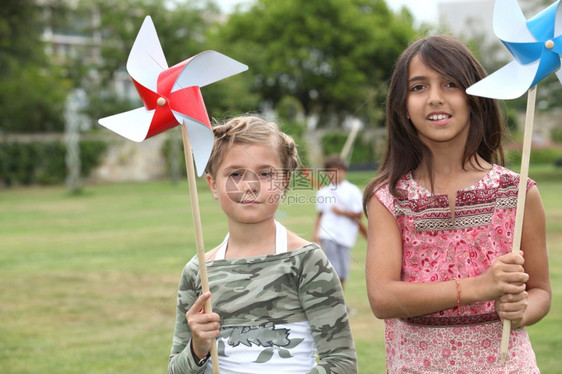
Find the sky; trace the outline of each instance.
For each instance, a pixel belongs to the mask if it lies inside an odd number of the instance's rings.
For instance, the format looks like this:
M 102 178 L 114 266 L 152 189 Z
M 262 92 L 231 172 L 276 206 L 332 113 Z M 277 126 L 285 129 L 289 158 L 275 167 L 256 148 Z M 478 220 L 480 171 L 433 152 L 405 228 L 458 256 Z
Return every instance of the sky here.
M 437 22 L 437 0 L 423 0 L 425 1 L 417 0 L 387 0 L 387 4 L 393 11 L 397 11 L 403 7 L 407 7 L 414 16 L 418 22 Z M 442 0 L 440 2 L 448 2 Z
M 397 11 L 404 6 L 408 8 L 414 16 L 418 22 L 437 22 L 437 3 L 460 1 L 461 0 L 390 0 L 386 0 L 387 4 L 392 10 Z M 231 9 L 237 4 L 241 4 L 246 3 L 251 0 L 216 0 L 225 11 L 229 11 Z

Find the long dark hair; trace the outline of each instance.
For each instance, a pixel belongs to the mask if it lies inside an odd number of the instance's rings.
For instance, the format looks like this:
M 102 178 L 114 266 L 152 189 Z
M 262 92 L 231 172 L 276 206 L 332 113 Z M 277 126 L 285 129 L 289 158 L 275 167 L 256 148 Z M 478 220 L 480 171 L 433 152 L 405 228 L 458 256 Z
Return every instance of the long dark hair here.
M 407 48 L 397 60 L 390 84 L 386 104 L 387 135 L 385 155 L 376 177 L 366 186 L 363 202 L 365 209 L 376 188 L 388 183 L 390 191 L 394 196 L 398 196 L 396 185 L 401 178 L 409 172 L 415 170 L 423 161 L 428 170 L 433 190 L 432 156 L 428 147 L 421 141 L 415 128 L 408 118 L 407 112 L 408 86 L 408 70 L 410 62 L 414 56 L 418 56 L 425 65 L 453 82 L 464 90 L 487 75 L 484 69 L 468 48 L 460 40 L 449 36 L 441 35 L 427 37 L 416 41 Z M 477 154 L 490 163 L 504 164 L 502 136 L 505 131 L 505 123 L 497 101 L 498 100 L 466 95 L 470 111 L 470 127 L 462 159 L 463 167 L 474 160 Z

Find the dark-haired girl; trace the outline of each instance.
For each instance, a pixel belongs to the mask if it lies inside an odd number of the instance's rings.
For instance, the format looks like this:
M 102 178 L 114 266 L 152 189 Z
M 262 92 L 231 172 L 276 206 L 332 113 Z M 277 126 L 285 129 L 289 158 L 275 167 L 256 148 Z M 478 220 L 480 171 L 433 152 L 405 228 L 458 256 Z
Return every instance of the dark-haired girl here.
M 369 220 L 369 238 L 366 270 L 368 295 L 374 315 L 385 320 L 387 371 L 391 373 L 538 373 L 534 352 L 524 327 L 538 322 L 549 310 L 551 297 L 546 244 L 545 215 L 539 192 L 533 180 L 527 180 L 527 193 L 520 252 L 511 254 L 516 209 L 519 175 L 503 167 L 502 137 L 505 125 L 496 100 L 466 95 L 465 89 L 485 76 L 484 70 L 467 47 L 455 38 L 444 36 L 432 36 L 413 43 L 398 59 L 390 85 L 386 107 L 388 133 L 386 154 L 378 174 L 365 189 L 364 204 Z M 500 345 L 503 319 L 511 320 L 512 327 L 507 361 L 504 367 L 500 361 Z

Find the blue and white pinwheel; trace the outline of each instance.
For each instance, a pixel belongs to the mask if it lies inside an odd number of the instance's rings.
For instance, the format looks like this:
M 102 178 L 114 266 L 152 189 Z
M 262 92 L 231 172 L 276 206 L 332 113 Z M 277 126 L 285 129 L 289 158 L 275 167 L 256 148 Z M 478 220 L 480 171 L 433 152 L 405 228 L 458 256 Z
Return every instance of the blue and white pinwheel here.
M 562 48 L 562 9 L 558 0 L 527 22 L 516 0 L 496 0 L 494 8 L 493 24 L 495 33 L 516 59 L 512 62 L 466 89 L 466 94 L 496 99 L 511 99 L 518 98 L 528 91 L 527 110 L 524 131 L 516 214 L 513 236 L 513 242 L 512 253 L 520 250 L 525 203 L 526 190 L 531 149 L 537 84 L 552 73 L 556 72 L 558 79 L 562 82 L 561 60 Z M 511 326 L 511 321 L 504 318 L 502 336 L 500 346 L 500 356 L 502 364 L 506 362 Z
M 532 87 L 552 73 L 557 72 L 558 79 L 562 82 L 561 58 L 562 50 L 562 8 L 559 0 L 554 3 L 532 18 L 528 22 L 516 0 L 496 0 L 494 8 L 493 27 L 496 35 L 508 49 L 513 56 L 515 60 L 471 86 L 465 91 L 471 95 L 499 99 L 514 99 L 520 97 Z

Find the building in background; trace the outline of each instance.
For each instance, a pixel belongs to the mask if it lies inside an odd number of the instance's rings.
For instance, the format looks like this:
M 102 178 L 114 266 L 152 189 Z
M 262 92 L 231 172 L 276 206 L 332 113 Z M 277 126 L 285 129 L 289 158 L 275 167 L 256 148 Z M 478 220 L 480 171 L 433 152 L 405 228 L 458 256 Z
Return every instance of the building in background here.
M 41 10 L 44 27 L 41 37 L 46 46 L 46 53 L 56 65 L 65 66 L 78 63 L 89 69 L 82 85 L 99 84 L 99 75 L 95 67 L 103 65 L 101 50 L 105 41 L 100 30 L 101 16 L 99 11 L 95 6 L 85 9 L 83 7 L 79 8 L 77 0 L 62 0 L 63 9 L 60 2 L 47 0 L 36 0 L 36 4 Z M 112 81 L 112 88 L 119 97 L 130 100 L 138 100 L 138 94 L 131 79 L 125 70 L 115 71 L 115 77 Z M 65 17 L 62 12 L 70 12 L 71 17 Z
M 47 0 L 36 0 L 36 5 L 40 8 L 44 26 L 41 37 L 45 45 L 45 51 L 53 63 L 64 68 L 68 74 L 77 63 L 85 72 L 79 85 L 84 88 L 99 86 L 101 80 L 97 67 L 103 66 L 102 50 L 103 44 L 109 42 L 100 30 L 101 14 L 95 6 L 85 8 L 78 6 L 78 0 L 51 1 Z M 152 138 L 140 143 L 131 142 L 109 131 L 101 131 L 101 135 L 110 140 L 108 149 L 101 165 L 90 174 L 90 181 L 104 182 L 145 181 L 166 177 L 167 167 L 162 154 L 162 147 L 167 137 L 163 136 Z M 109 83 L 109 90 L 114 91 L 117 97 L 134 102 L 138 102 L 139 96 L 131 79 L 124 67 L 113 74 L 113 78 Z M 80 130 L 86 130 L 97 126 L 97 118 L 90 118 Z

